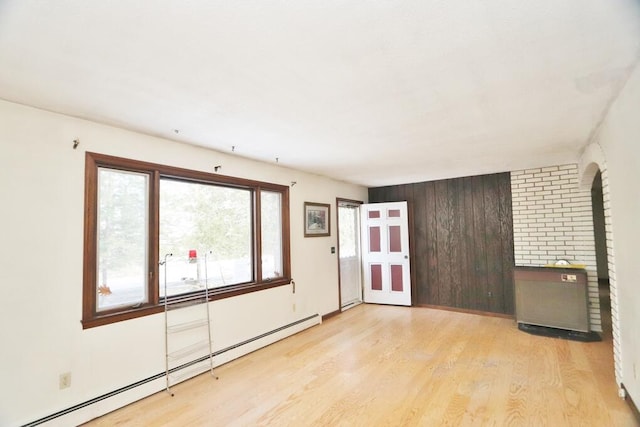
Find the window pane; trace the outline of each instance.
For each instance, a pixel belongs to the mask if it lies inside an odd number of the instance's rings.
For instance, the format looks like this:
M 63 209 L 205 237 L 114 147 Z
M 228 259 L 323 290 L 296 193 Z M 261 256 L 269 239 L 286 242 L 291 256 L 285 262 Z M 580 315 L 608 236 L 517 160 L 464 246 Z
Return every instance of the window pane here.
M 262 276 L 262 280 L 283 277 L 282 220 L 282 198 L 281 194 L 277 192 L 261 191 L 261 212 Z
M 160 214 L 159 256 L 162 261 L 167 253 L 173 254 L 160 269 L 160 295 L 165 296 L 165 266 L 166 276 L 167 295 L 171 296 L 204 289 L 206 282 L 210 288 L 249 282 L 253 280 L 252 237 L 252 194 L 250 190 L 233 188 L 169 179 L 160 179 Z
M 104 168 L 98 168 L 98 228 L 97 245 L 98 249 L 97 260 L 97 294 L 96 310 L 101 311 L 121 306 L 134 305 L 148 302 L 148 263 L 147 259 L 148 237 L 148 197 L 149 175 L 141 173 L 128 172 Z
M 339 206 L 338 211 L 339 221 L 338 219 L 339 226 L 340 258 L 350 258 L 358 256 L 359 242 L 359 208 L 352 206 Z

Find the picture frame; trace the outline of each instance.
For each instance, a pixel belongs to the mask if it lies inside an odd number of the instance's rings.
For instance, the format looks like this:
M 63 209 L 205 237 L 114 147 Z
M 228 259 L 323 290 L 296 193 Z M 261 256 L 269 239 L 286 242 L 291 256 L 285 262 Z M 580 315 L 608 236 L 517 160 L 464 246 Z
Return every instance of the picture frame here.
M 304 202 L 304 237 L 317 237 L 330 236 L 331 229 L 330 228 L 330 204 L 310 202 Z

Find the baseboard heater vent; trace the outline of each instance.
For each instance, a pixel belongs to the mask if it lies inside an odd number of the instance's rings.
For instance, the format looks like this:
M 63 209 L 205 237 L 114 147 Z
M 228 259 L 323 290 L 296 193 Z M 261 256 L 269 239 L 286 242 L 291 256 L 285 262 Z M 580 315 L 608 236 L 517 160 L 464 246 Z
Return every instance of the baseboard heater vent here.
M 73 406 L 37 420 L 23 425 L 22 427 L 28 427 L 37 426 L 53 420 L 101 401 L 112 397 L 140 386 L 165 377 L 165 371 L 118 389 Z M 320 316 L 315 314 L 265 333 L 214 352 L 213 355 L 215 357 L 248 344 L 282 331 L 313 319 Z M 205 356 L 176 367 L 169 371 L 172 373 L 184 369 L 202 362 L 208 360 L 210 356 L 206 355 Z

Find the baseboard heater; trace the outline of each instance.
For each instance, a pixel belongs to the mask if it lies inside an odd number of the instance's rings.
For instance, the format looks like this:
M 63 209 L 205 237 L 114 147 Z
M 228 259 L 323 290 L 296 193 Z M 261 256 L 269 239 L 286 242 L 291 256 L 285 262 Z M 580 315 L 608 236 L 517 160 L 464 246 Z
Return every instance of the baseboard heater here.
M 514 271 L 516 318 L 519 329 L 533 334 L 584 341 L 600 340 L 600 336 L 596 332 L 590 332 L 588 303 L 587 272 L 581 269 L 549 267 L 515 267 Z
M 37 426 L 56 419 L 91 405 L 148 383 L 161 379 L 165 377 L 165 371 L 118 389 L 73 406 L 37 420 L 23 425 L 22 427 L 28 427 Z M 215 357 L 261 339 L 319 317 L 319 315 L 315 314 L 265 333 L 214 352 L 213 355 Z M 179 366 L 172 369 L 171 372 L 178 371 L 192 366 L 204 361 L 208 360 L 209 356 L 206 355 L 202 357 Z

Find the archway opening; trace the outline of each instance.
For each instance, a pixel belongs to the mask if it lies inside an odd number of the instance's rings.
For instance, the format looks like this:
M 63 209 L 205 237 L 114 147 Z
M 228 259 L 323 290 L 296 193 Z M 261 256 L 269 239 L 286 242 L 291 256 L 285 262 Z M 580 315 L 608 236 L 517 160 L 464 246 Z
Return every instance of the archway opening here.
M 602 179 L 601 172 L 598 170 L 593 180 L 591 188 L 592 208 L 596 254 L 596 259 L 601 318 L 603 333 L 603 340 L 612 340 L 611 296 L 608 263 L 607 241 L 606 237 L 605 214 Z

